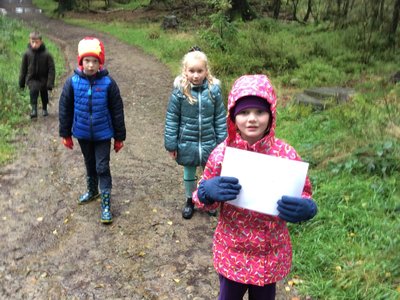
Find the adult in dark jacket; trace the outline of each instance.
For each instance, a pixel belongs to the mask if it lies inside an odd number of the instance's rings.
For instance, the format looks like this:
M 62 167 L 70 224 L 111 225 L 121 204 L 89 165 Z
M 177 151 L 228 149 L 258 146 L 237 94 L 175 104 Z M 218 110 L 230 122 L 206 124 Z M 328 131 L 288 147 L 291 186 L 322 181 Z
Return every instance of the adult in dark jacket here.
M 182 63 L 182 74 L 175 79 L 174 84 L 174 88 L 170 97 L 166 115 L 164 141 L 165 147 L 172 157 L 180 165 L 184 166 L 184 183 L 186 200 L 182 213 L 183 218 L 190 219 L 194 212 L 194 205 L 192 201 L 192 194 L 196 187 L 196 170 L 198 166 L 204 167 L 211 152 L 217 145 L 225 139 L 226 135 L 226 112 L 221 93 L 220 81 L 211 75 L 208 64 L 207 56 L 201 51 L 197 50 L 187 53 L 184 57 Z
M 59 133 L 63 140 L 63 144 L 68 148 L 73 149 L 73 143 L 72 136 L 78 139 L 85 162 L 87 177 L 87 191 L 78 198 L 78 204 L 84 204 L 95 199 L 99 196 L 99 185 L 101 193 L 101 223 L 112 223 L 112 216 L 110 208 L 112 181 L 109 162 L 110 158 L 111 139 L 114 138 L 114 149 L 117 153 L 123 146 L 126 134 L 123 103 L 117 83 L 109 75 L 108 71 L 102 67 L 105 60 L 104 44 L 96 38 L 86 37 L 78 44 L 78 60 L 79 68 L 75 70 L 73 75 L 65 82 L 59 103 Z
M 52 55 L 47 50 L 44 43 L 43 43 L 41 34 L 37 32 L 31 32 L 29 36 L 29 41 L 28 48 L 23 55 L 22 60 L 19 79 L 19 85 L 22 90 L 27 85 L 30 92 L 31 113 L 30 118 L 37 118 L 37 101 L 40 93 L 42 104 L 42 115 L 47 117 L 48 113 L 47 107 L 48 103 L 48 90 L 52 90 L 54 86 L 55 76 L 55 64 Z

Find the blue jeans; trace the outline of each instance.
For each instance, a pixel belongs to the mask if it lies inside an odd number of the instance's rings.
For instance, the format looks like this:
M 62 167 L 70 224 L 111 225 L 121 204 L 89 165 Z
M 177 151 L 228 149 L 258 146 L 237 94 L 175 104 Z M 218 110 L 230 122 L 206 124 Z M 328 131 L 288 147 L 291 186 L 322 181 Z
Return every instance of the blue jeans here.
M 100 190 L 111 190 L 112 186 L 112 179 L 110 169 L 110 160 L 111 140 L 95 141 L 90 141 L 86 140 L 78 139 L 84 159 L 85 163 L 87 176 L 90 177 L 98 178 L 99 182 Z
M 264 286 L 259 286 L 248 284 L 244 284 L 240 283 L 230 280 L 223 276 L 219 274 L 220 288 L 220 294 L 218 300 L 242 300 L 244 295 L 248 290 L 249 300 L 274 300 L 276 292 L 276 283 L 268 284 Z

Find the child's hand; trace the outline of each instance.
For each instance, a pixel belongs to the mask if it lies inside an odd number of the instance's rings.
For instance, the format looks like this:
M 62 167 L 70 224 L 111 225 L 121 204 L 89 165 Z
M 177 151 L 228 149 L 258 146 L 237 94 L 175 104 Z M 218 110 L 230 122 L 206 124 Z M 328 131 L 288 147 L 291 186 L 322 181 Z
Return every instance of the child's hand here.
M 65 137 L 64 139 L 63 137 L 63 142 L 64 146 L 72 150 L 74 145 L 72 138 L 73 137 Z
M 123 141 L 115 140 L 114 143 L 114 151 L 117 153 L 121 150 L 123 146 L 124 146 Z
M 316 215 L 317 211 L 317 206 L 315 202 L 311 199 L 305 198 L 301 198 L 286 196 L 282 196 L 281 200 L 278 201 L 278 205 L 277 209 L 279 212 L 279 217 L 284 220 L 288 222 L 295 223 L 312 219 Z
M 215 201 L 220 202 L 228 201 L 236 199 L 237 195 L 239 194 L 242 186 L 238 183 L 238 179 L 234 177 L 221 176 L 217 176 L 210 179 L 201 181 L 198 188 L 198 197 L 201 202 L 205 204 L 211 204 L 215 202 Z

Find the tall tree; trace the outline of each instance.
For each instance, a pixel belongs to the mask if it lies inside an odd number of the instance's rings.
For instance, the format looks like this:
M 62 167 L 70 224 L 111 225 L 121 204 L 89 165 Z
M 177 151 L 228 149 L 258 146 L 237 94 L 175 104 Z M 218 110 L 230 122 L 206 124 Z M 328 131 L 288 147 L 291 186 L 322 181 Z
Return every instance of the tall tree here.
M 400 16 L 400 0 L 395 0 L 393 12 L 392 20 L 389 32 L 389 44 L 392 46 L 394 46 L 396 41 L 395 38 L 398 25 Z
M 303 19 L 304 22 L 307 22 L 309 17 L 312 13 L 312 0 L 308 0 L 307 6 L 307 10 L 305 15 Z
M 58 2 L 58 6 L 56 10 L 58 16 L 62 16 L 63 17 L 65 12 L 68 11 L 72 10 L 74 6 L 74 0 L 59 0 Z
M 279 17 L 281 6 L 281 0 L 274 0 L 273 3 L 273 15 L 275 19 L 278 19 Z
M 231 18 L 232 20 L 235 16 L 240 15 L 243 21 L 247 21 L 252 20 L 256 18 L 256 14 L 255 13 L 251 8 L 247 0 L 231 0 L 231 4 L 232 6 L 229 12 Z

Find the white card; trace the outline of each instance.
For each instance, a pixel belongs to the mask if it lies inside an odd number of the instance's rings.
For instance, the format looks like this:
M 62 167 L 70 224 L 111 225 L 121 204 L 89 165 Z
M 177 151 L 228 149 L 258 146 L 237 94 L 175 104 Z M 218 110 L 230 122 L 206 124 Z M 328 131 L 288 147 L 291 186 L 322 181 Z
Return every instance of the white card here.
M 287 159 L 230 147 L 227 146 L 222 167 L 221 176 L 230 176 L 238 178 L 239 182 L 242 187 L 241 192 L 235 200 L 229 201 L 227 203 L 251 210 L 271 215 L 278 215 L 277 206 L 277 202 L 284 195 L 301 197 L 303 191 L 309 164 L 305 162 Z

